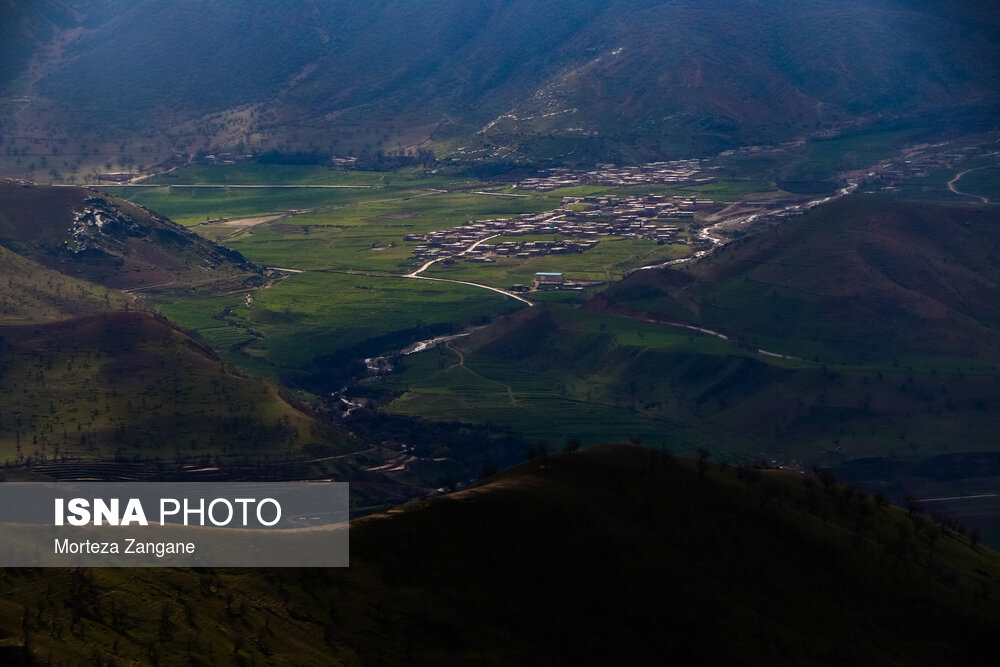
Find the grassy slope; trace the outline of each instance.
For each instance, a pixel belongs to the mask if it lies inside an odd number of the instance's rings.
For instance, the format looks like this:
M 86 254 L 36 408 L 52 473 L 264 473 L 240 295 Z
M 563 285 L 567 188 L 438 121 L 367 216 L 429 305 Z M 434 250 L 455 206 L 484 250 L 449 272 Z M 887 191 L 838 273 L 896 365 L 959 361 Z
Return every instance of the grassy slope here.
M 814 210 L 779 227 L 729 245 L 705 261 L 694 264 L 685 272 L 640 273 L 595 298 L 590 307 L 618 312 L 640 312 L 694 322 L 724 331 L 772 351 L 829 362 L 875 363 L 889 359 L 913 362 L 925 357 L 956 358 L 993 362 L 1000 359 L 1000 271 L 995 261 L 1000 245 L 996 212 L 988 208 L 932 206 L 871 197 L 851 197 Z
M 690 451 L 702 445 L 736 459 L 766 459 L 832 462 L 870 456 L 915 459 L 949 452 L 995 450 L 993 434 L 1000 426 L 1000 414 L 989 398 L 997 389 L 998 368 L 953 361 L 923 368 L 838 366 L 757 356 L 718 338 L 657 324 L 554 306 L 548 310 L 538 307 L 443 347 L 404 359 L 404 371 L 387 376 L 380 386 L 405 392 L 388 406 L 391 412 L 507 424 L 527 436 L 559 442 L 566 438 L 580 438 L 585 444 L 640 436 L 648 444 L 664 444 Z
M 0 328 L 0 391 L 4 397 L 0 420 L 0 457 L 9 463 L 62 458 L 141 460 L 185 458 L 193 461 L 205 456 L 227 460 L 299 457 L 303 451 L 322 451 L 325 455 L 355 451 L 361 447 L 344 434 L 293 408 L 277 394 L 275 386 L 233 374 L 211 351 L 167 323 L 146 313 L 108 313 L 43 325 Z
M 290 384 L 314 391 L 337 391 L 343 381 L 329 369 L 405 346 L 412 342 L 455 331 L 465 324 L 523 306 L 514 300 L 473 287 L 393 277 L 376 277 L 335 273 L 311 272 L 292 276 L 270 288 L 256 292 L 249 307 L 243 293 L 203 298 L 181 298 L 160 304 L 163 313 L 181 325 L 195 331 L 233 363 L 267 375 L 283 377 Z
M 0 326 L 43 322 L 107 310 L 123 310 L 130 301 L 129 297 L 119 292 L 111 290 L 49 270 L 0 246 Z
M 573 664 L 590 663 L 955 665 L 987 664 L 1000 614 L 995 592 L 1000 582 L 1000 556 L 936 526 L 853 491 L 789 473 L 709 469 L 699 476 L 695 464 L 636 447 L 604 447 L 551 459 L 546 467 L 534 461 L 496 477 L 484 486 L 357 522 L 352 528 L 352 566 L 344 570 L 6 570 L 1 584 L 9 591 L 0 600 L 0 645 L 22 645 L 26 629 L 36 659 L 150 661 L 160 664 L 469 664 Z

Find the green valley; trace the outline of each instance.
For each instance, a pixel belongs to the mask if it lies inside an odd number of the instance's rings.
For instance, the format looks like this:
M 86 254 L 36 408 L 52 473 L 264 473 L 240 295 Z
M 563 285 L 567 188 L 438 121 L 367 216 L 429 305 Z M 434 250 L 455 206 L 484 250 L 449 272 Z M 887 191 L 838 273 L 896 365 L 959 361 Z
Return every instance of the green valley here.
M 239 0 L 0 0 L 0 665 L 351 665 L 993 665 L 1000 608 L 1000 20 L 995 2 L 911 0 L 503 0 Z M 139 509 L 158 500 L 159 522 L 135 519 Z

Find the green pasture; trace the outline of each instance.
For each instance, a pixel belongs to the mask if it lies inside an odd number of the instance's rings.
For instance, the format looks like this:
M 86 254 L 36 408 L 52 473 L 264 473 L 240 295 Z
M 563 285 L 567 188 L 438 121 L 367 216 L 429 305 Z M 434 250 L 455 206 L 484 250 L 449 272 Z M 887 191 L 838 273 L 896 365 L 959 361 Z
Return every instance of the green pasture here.
M 151 184 L 211 184 L 272 185 L 352 185 L 385 186 L 386 174 L 377 172 L 349 171 L 329 168 L 316 165 L 273 165 L 249 163 L 232 165 L 187 165 L 174 171 L 157 175 L 145 181 Z
M 744 183 L 746 188 L 757 186 L 763 189 L 755 190 L 747 189 L 743 192 L 767 191 L 763 186 L 771 180 L 800 181 L 830 181 L 843 171 L 865 168 L 885 159 L 897 156 L 904 147 L 918 143 L 925 137 L 927 131 L 919 128 L 898 130 L 867 132 L 838 137 L 813 139 L 801 146 L 796 146 L 776 151 L 766 151 L 728 156 L 718 161 L 723 168 L 720 177 L 733 179 L 733 185 L 738 186 L 743 178 L 751 178 Z M 725 179 L 703 187 L 730 187 Z M 726 198 L 722 194 L 714 196 L 720 199 Z
M 948 189 L 947 184 L 956 174 L 956 170 L 952 168 L 929 169 L 926 176 L 914 176 L 902 180 L 895 185 L 899 188 L 899 196 L 908 199 L 946 203 L 961 203 L 973 201 L 970 197 L 957 194 Z M 965 185 L 965 178 L 972 175 L 968 174 L 956 185 L 960 188 Z
M 271 287 L 254 292 L 249 307 L 244 293 L 200 298 L 176 298 L 161 305 L 161 311 L 173 321 L 196 332 L 212 346 L 225 352 L 228 360 L 254 371 L 262 364 L 270 365 L 272 374 L 309 365 L 315 358 L 364 347 L 362 354 L 374 355 L 404 346 L 423 335 L 430 336 L 441 327 L 449 329 L 523 307 L 520 302 L 489 291 L 465 285 L 391 277 L 379 277 L 340 273 L 311 272 L 292 275 Z
M 405 193 L 391 198 L 382 190 L 380 198 L 327 208 L 319 212 L 291 217 L 256 227 L 227 241 L 227 245 L 243 253 L 248 259 L 265 265 L 301 269 L 332 269 L 405 273 L 418 265 L 410 250 L 420 242 L 405 241 L 404 236 L 451 228 L 472 220 L 506 217 L 549 210 L 558 204 L 558 199 L 543 196 L 528 198 L 499 198 L 475 195 L 467 192 L 441 192 Z
M 477 181 L 436 175 L 417 169 L 410 169 L 386 172 L 345 171 L 316 166 L 242 164 L 226 166 L 189 165 L 172 172 L 159 175 L 147 181 L 164 187 L 150 188 L 131 188 L 109 185 L 102 188 L 159 212 L 181 224 L 192 226 L 206 221 L 226 218 L 235 219 L 286 213 L 292 210 L 323 209 L 389 199 L 407 200 L 414 195 L 440 190 L 473 189 L 480 185 Z M 231 187 L 205 188 L 168 187 L 172 185 L 256 185 L 260 186 L 315 185 L 364 186 L 345 188 L 298 188 L 282 187 L 236 188 Z M 489 203 L 470 207 L 474 211 L 490 210 Z M 509 198 L 469 196 L 489 200 L 505 200 Z M 504 204 L 498 203 L 498 211 L 506 210 Z
M 460 366 L 458 356 L 449 347 L 406 358 L 406 371 L 391 380 L 391 387 L 410 378 L 418 382 L 387 407 L 388 412 L 445 421 L 484 422 L 509 425 L 522 436 L 559 443 L 569 439 L 578 439 L 586 445 L 638 437 L 648 444 L 657 446 L 661 444 L 689 448 L 704 440 L 697 437 L 697 429 L 684 428 L 670 420 L 635 412 L 631 404 L 586 400 L 584 387 L 573 387 L 573 392 L 565 388 L 566 378 L 557 373 L 530 371 L 522 366 L 481 360 L 469 361 Z M 683 443 L 676 442 L 679 435 L 683 436 Z
M 278 186 L 276 185 L 328 185 L 412 188 L 449 188 L 476 187 L 481 184 L 474 179 L 456 178 L 427 171 L 421 168 L 408 168 L 391 171 L 373 171 L 347 170 L 316 165 L 289 165 L 249 163 L 230 165 L 186 165 L 175 170 L 152 177 L 146 183 L 164 185 L 201 184 Z
M 710 442 L 710 436 L 696 425 L 681 423 L 649 400 L 661 401 L 660 390 L 648 385 L 649 377 L 632 382 L 621 372 L 630 362 L 629 355 L 645 350 L 661 352 L 682 351 L 714 356 L 743 355 L 732 343 L 696 332 L 563 307 L 552 307 L 548 311 L 558 329 L 558 336 L 540 330 L 537 342 L 539 349 L 553 352 L 550 360 L 528 353 L 524 356 L 510 357 L 502 332 L 494 345 L 488 337 L 477 336 L 405 358 L 402 372 L 391 374 L 381 382 L 404 393 L 388 407 L 388 411 L 436 419 L 507 424 L 526 437 L 557 441 L 574 437 L 587 444 L 638 437 L 649 444 L 669 444 L 688 449 Z M 558 358 L 580 356 L 579 364 L 561 364 Z M 605 365 L 591 366 L 589 361 L 601 359 Z M 621 353 L 624 346 L 634 346 L 634 352 Z
M 373 189 L 308 189 L 286 188 L 172 188 L 167 186 L 155 188 L 133 188 L 102 186 L 104 190 L 128 199 L 164 215 L 178 223 L 187 226 L 194 226 L 207 221 L 227 218 L 231 220 L 284 213 L 294 210 L 343 205 L 372 198 Z
M 900 130 L 865 133 L 826 139 L 818 139 L 808 142 L 799 154 L 781 169 L 781 176 L 786 180 L 828 180 L 840 172 L 868 167 L 882 160 L 897 156 L 904 147 L 910 144 L 917 143 L 926 131 L 921 129 Z
M 720 200 L 731 200 L 745 194 L 774 191 L 774 187 L 771 182 L 757 178 L 748 178 L 741 176 L 731 179 L 727 178 L 704 183 L 693 184 L 675 183 L 654 183 L 624 187 L 593 185 L 584 185 L 560 188 L 550 191 L 545 194 L 570 197 L 599 196 L 638 197 L 653 194 L 669 196 L 679 195 L 685 197 L 695 197 Z M 507 192 L 522 193 L 530 192 L 508 188 Z
M 778 359 L 756 355 L 718 337 L 674 327 L 559 306 L 491 326 L 488 330 L 405 359 L 403 369 L 380 381 L 401 394 L 388 407 L 388 411 L 440 419 L 507 424 L 523 436 L 554 441 L 575 437 L 586 443 L 641 437 L 645 442 L 670 443 L 688 451 L 698 446 L 721 448 L 734 458 L 763 456 L 779 460 L 827 460 L 887 456 L 912 459 L 962 451 L 995 451 L 993 432 L 1000 427 L 1000 413 L 981 399 L 997 387 L 998 369 L 909 365 L 833 367 L 807 360 Z
M 481 283 L 503 288 L 516 284 L 526 284 L 530 285 L 536 272 L 561 272 L 570 280 L 599 281 L 620 280 L 626 271 L 645 265 L 658 263 L 686 256 L 691 252 L 690 247 L 682 244 L 668 245 L 657 245 L 656 241 L 615 237 L 602 237 L 597 246 L 582 253 L 573 253 L 561 255 L 546 255 L 527 258 L 497 257 L 494 263 L 474 263 L 461 260 L 450 266 L 444 266 L 440 262 L 431 266 L 424 275 Z M 497 242 L 511 239 L 500 237 Z M 517 241 L 530 237 L 516 237 Z

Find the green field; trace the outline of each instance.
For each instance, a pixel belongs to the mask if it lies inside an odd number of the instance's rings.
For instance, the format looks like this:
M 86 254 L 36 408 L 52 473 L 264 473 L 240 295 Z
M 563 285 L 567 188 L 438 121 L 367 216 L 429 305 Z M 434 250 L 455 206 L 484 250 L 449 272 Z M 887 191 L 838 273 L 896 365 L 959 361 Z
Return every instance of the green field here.
M 464 192 L 444 193 L 433 192 L 399 193 L 393 197 L 380 191 L 380 198 L 348 205 L 332 206 L 321 212 L 285 218 L 279 221 L 258 226 L 225 242 L 251 260 L 265 265 L 301 269 L 326 269 L 376 271 L 398 274 L 406 273 L 420 264 L 411 255 L 411 248 L 419 243 L 404 240 L 404 236 L 449 228 L 471 220 L 514 216 L 548 210 L 558 205 L 558 199 L 542 196 L 524 199 L 480 196 Z
M 638 197 L 653 194 L 671 196 L 676 195 L 723 201 L 733 200 L 745 194 L 775 191 L 771 182 L 757 178 L 744 176 L 742 170 L 732 175 L 705 183 L 693 184 L 659 183 L 620 187 L 614 186 L 586 185 L 558 188 L 545 194 L 571 197 L 600 196 Z M 504 192 L 519 193 L 523 194 L 531 191 L 505 188 Z
M 850 440 L 850 455 L 883 454 L 894 437 L 910 455 L 947 451 L 942 442 L 964 437 L 984 438 L 993 426 L 992 417 L 972 420 L 966 430 L 956 429 L 949 409 L 964 414 L 993 371 L 992 366 L 946 355 L 869 358 L 870 334 L 847 340 L 816 313 L 825 301 L 784 285 L 784 275 L 808 265 L 826 277 L 818 292 L 835 288 L 842 255 L 824 239 L 824 250 L 758 267 L 775 286 L 763 291 L 758 277 L 730 281 L 702 306 L 702 317 L 739 310 L 744 316 L 738 333 L 764 348 L 810 361 L 792 361 L 759 357 L 718 338 L 574 308 L 598 290 L 535 292 L 529 296 L 553 321 L 511 348 L 487 338 L 517 336 L 503 325 L 404 360 L 402 370 L 367 390 L 399 392 L 388 411 L 440 420 L 510 425 L 521 436 L 558 441 L 575 437 L 587 444 L 635 437 L 650 443 L 674 443 L 690 452 L 697 446 L 719 447 L 734 457 L 816 457 L 843 450 Z M 314 393 L 336 390 L 356 372 L 358 360 L 524 308 L 516 301 L 475 287 L 400 278 L 418 265 L 404 236 L 455 227 L 465 222 L 549 210 L 560 205 L 562 196 L 606 192 L 623 196 L 623 190 L 582 187 L 524 197 L 490 197 L 468 191 L 484 184 L 412 172 L 353 174 L 354 180 L 380 186 L 373 190 L 307 191 L 204 190 L 196 196 L 231 197 L 251 216 L 268 212 L 269 197 L 327 196 L 329 202 L 315 210 L 266 222 L 227 238 L 225 243 L 256 263 L 304 271 L 258 291 L 209 296 L 175 293 L 162 303 L 162 313 L 198 334 L 237 366 Z M 508 288 L 514 284 L 529 284 L 537 271 L 561 272 L 571 279 L 604 283 L 620 280 L 629 269 L 687 255 L 690 247 L 605 236 L 596 247 L 583 253 L 432 266 L 423 275 Z M 939 390 L 907 397 L 908 385 L 885 399 L 886 418 L 880 422 L 858 413 L 864 377 L 877 372 L 895 377 L 900 373 L 964 373 L 976 378 L 946 383 L 952 393 L 948 401 Z M 873 159 L 909 136 L 889 134 L 816 142 L 782 158 L 785 164 L 832 163 L 848 154 Z M 262 180 L 322 182 L 344 177 L 313 167 L 258 167 L 186 169 L 177 178 L 226 182 Z M 818 370 L 832 334 L 838 345 L 871 362 L 835 366 L 852 380 L 835 386 Z M 718 198 L 771 189 L 765 180 L 715 182 L 698 187 L 701 195 Z M 629 308 L 659 313 L 665 304 L 660 293 L 637 291 L 624 299 Z M 174 189 L 164 194 L 181 208 L 196 206 L 192 193 Z M 916 408 L 928 411 L 902 430 L 891 420 Z M 797 323 L 792 337 L 774 334 L 785 321 Z M 557 240 L 556 234 L 517 240 Z M 690 312 L 663 313 L 685 321 Z M 289 199 L 289 208 L 308 208 Z M 785 433 L 781 446 L 770 444 Z
M 302 271 L 264 290 L 217 295 L 173 293 L 159 299 L 163 314 L 195 332 L 230 361 L 252 373 L 289 380 L 289 373 L 311 373 L 334 357 L 353 358 L 385 352 L 421 338 L 523 307 L 516 301 L 475 287 L 399 278 L 419 265 L 405 236 L 450 228 L 470 221 L 548 211 L 562 203 L 560 193 L 533 193 L 526 197 L 499 197 L 474 194 L 483 183 L 443 177 L 414 170 L 389 173 L 333 171 L 317 167 L 241 165 L 230 167 L 189 166 L 158 178 L 179 183 L 365 184 L 378 187 L 358 190 L 203 188 L 132 189 L 127 193 L 139 202 L 187 224 L 222 217 L 251 217 L 285 213 L 278 218 L 244 230 L 215 223 L 194 228 L 205 235 L 220 239 L 255 263 Z M 517 283 L 530 284 L 535 271 L 557 270 L 574 279 L 598 281 L 618 280 L 629 269 L 686 255 L 689 247 L 610 237 L 583 254 L 505 260 L 488 266 L 459 262 L 452 266 L 434 266 L 426 275 L 504 287 Z M 541 302 L 579 301 L 584 294 L 571 292 L 538 295 Z
M 828 180 L 839 172 L 865 168 L 878 162 L 898 155 L 903 147 L 909 144 L 917 143 L 927 131 L 907 129 L 901 130 L 859 134 L 827 139 L 815 140 L 808 143 L 804 153 L 799 161 L 793 161 L 790 166 L 783 169 L 783 177 L 788 180 Z
M 310 189 L 276 188 L 235 189 L 222 187 L 218 188 L 132 188 L 101 186 L 102 189 L 135 202 L 160 213 L 185 226 L 194 226 L 208 220 L 249 218 L 261 215 L 282 214 L 294 209 L 309 209 L 319 207 L 339 206 L 371 198 L 371 189 Z
M 133 188 L 107 185 L 100 188 L 130 199 L 187 226 L 197 225 L 208 220 L 249 218 L 264 215 L 282 214 L 292 210 L 307 210 L 349 206 L 361 202 L 385 199 L 402 199 L 435 189 L 475 186 L 475 181 L 450 179 L 416 170 L 403 170 L 392 173 L 337 170 L 313 166 L 243 164 L 228 166 L 189 165 L 153 178 L 147 183 L 162 185 L 156 188 Z M 262 186 L 252 188 L 214 187 L 198 188 L 174 187 L 170 185 L 247 185 Z M 269 187 L 291 185 L 345 185 L 351 188 L 311 188 Z
M 273 286 L 253 293 L 251 306 L 246 305 L 246 293 L 200 298 L 176 298 L 161 305 L 162 312 L 173 321 L 196 332 L 238 366 L 272 375 L 309 366 L 318 358 L 339 354 L 371 356 L 403 347 L 413 341 L 522 307 L 521 303 L 498 294 L 473 287 L 439 282 L 338 273 L 312 272 L 292 275 Z M 244 351 L 240 351 L 248 342 L 253 344 Z
M 753 179 L 750 183 L 765 182 L 769 178 L 775 181 L 835 181 L 841 172 L 865 168 L 885 159 L 897 156 L 904 147 L 924 141 L 928 131 L 919 129 L 912 129 L 866 132 L 832 138 L 813 139 L 799 146 L 792 146 L 781 150 L 744 153 L 722 158 L 718 161 L 723 167 L 720 176 L 737 179 L 749 176 Z
M 927 176 L 914 176 L 903 180 L 897 185 L 900 196 L 907 199 L 957 204 L 966 203 L 970 201 L 969 197 L 957 194 L 948 189 L 947 184 L 956 174 L 956 169 L 949 167 L 928 170 Z M 966 185 L 964 178 L 959 182 L 962 186 Z
M 251 163 L 221 166 L 191 164 L 172 172 L 160 174 L 149 179 L 146 183 L 167 185 L 194 184 L 279 185 L 337 185 L 370 186 L 377 187 L 386 185 L 387 175 L 378 172 L 346 171 L 311 165 L 271 165 Z
M 691 251 L 688 245 L 657 245 L 656 241 L 615 237 L 602 237 L 597 247 L 582 252 L 562 255 L 546 255 L 523 259 L 498 257 L 494 263 L 473 263 L 461 261 L 449 266 L 438 263 L 431 266 L 423 275 L 482 283 L 503 288 L 516 284 L 530 285 L 536 272 L 562 272 L 569 280 L 594 281 L 608 281 L 619 280 L 627 270 L 647 265 L 687 256 Z M 539 236 L 524 236 L 517 240 L 535 239 Z M 509 240 L 501 237 L 495 241 Z

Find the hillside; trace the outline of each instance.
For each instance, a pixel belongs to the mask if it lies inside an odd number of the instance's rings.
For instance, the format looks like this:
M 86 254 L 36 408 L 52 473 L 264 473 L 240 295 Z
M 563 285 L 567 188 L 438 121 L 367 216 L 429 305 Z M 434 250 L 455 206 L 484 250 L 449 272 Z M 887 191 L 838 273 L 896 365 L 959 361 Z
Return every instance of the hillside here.
M 158 214 L 126 201 L 81 188 L 26 185 L 10 181 L 0 181 L 0 245 L 55 271 L 112 288 L 129 289 L 228 281 L 234 285 L 263 282 L 261 269 L 245 261 L 238 253 L 216 246 Z
M 988 665 L 1000 612 L 995 593 L 1000 581 L 1000 556 L 935 524 L 850 489 L 793 473 L 703 466 L 644 448 L 613 446 L 529 462 L 474 488 L 353 523 L 351 568 L 338 570 L 175 570 L 6 571 L 3 579 L 15 588 L 0 600 L 0 645 L 16 656 L 26 640 L 37 661 L 154 661 L 158 664 L 469 664 L 771 664 Z
M 722 331 L 742 341 L 778 353 L 831 363 L 860 363 L 921 358 L 965 358 L 994 364 L 1000 357 L 1000 211 L 969 206 L 943 207 L 875 197 L 851 197 L 812 210 L 777 227 L 730 244 L 710 257 L 683 268 L 638 272 L 590 300 L 588 309 L 691 323 Z
M 0 326 L 46 322 L 103 311 L 125 310 L 132 299 L 121 293 L 47 269 L 0 246 Z
M 585 445 L 626 438 L 692 455 L 700 446 L 731 462 L 767 461 L 789 466 L 832 465 L 872 492 L 880 489 L 900 501 L 908 493 L 922 498 L 990 494 L 998 481 L 996 469 L 986 463 L 996 455 L 1000 413 L 993 399 L 1000 370 L 994 365 L 934 357 L 895 366 L 890 358 L 864 366 L 785 360 L 760 354 L 718 338 L 685 329 L 571 309 L 537 306 L 432 351 L 406 358 L 404 368 L 373 385 L 385 395 L 388 412 L 507 426 L 527 439 L 548 441 L 554 448 L 575 440 Z M 1000 544 L 1000 526 L 992 513 L 957 501 L 947 508 L 981 529 L 991 544 Z M 938 474 L 943 460 L 950 461 L 945 478 Z
M 56 323 L 0 327 L 0 393 L 3 397 L 0 413 L 0 457 L 8 464 L 74 461 L 163 462 L 252 461 L 304 458 L 304 453 L 348 453 L 364 448 L 347 435 L 288 404 L 271 384 L 234 374 L 213 352 L 160 318 L 141 312 L 118 312 L 71 319 Z
M 296 3 L 292 8 L 259 1 L 236 4 L 204 2 L 169 3 L 142 0 L 116 5 L 80 2 L 15 15 L 22 37 L 11 46 L 13 62 L 32 62 L 35 79 L 7 86 L 6 95 L 19 95 L 4 115 L 5 134 L 21 162 L 4 161 L 9 173 L 23 174 L 28 163 L 47 171 L 29 137 L 57 153 L 43 152 L 58 169 L 116 160 L 137 163 L 205 150 L 315 151 L 343 155 L 422 147 L 461 159 L 521 159 L 566 161 L 635 160 L 695 154 L 891 120 L 964 123 L 990 118 L 1000 99 L 997 42 L 1000 25 L 991 3 L 884 0 L 842 3 L 724 0 L 717 2 L 630 0 L 570 2 L 459 0 Z

